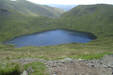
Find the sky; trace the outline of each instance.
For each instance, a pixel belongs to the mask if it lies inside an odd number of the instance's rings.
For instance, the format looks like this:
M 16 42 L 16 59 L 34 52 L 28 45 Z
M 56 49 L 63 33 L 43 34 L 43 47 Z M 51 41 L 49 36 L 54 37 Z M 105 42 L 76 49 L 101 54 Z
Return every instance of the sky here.
M 113 0 L 27 0 L 29 1 L 40 4 L 61 4 L 68 5 L 66 4 L 70 5 L 74 4 L 79 5 L 80 4 L 84 5 L 93 4 L 113 4 Z

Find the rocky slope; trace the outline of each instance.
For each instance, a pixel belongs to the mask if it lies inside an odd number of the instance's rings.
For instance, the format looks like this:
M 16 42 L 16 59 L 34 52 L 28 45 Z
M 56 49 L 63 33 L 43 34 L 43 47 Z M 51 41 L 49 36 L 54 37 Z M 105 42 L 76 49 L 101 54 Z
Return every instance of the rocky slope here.
M 49 61 L 41 59 L 25 59 L 13 60 L 13 62 L 19 62 L 24 65 L 25 64 L 27 64 L 33 62 L 41 62 L 45 64 L 48 68 L 48 71 L 50 75 L 113 75 L 113 55 L 107 55 L 103 57 L 103 58 L 95 60 L 89 60 L 75 59 L 67 58 L 60 60 Z M 31 70 L 33 70 L 32 67 Z M 28 72 L 27 70 L 26 72 Z M 32 74 L 31 72 L 30 74 Z

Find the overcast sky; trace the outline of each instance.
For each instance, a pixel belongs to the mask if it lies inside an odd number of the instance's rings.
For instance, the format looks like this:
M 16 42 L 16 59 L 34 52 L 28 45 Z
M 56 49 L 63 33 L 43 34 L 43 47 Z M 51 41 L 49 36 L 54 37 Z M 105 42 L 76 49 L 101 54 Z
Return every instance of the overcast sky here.
M 29 1 L 40 4 L 77 4 L 75 5 L 82 4 L 103 4 L 101 3 L 106 4 L 113 4 L 113 0 L 27 0 Z

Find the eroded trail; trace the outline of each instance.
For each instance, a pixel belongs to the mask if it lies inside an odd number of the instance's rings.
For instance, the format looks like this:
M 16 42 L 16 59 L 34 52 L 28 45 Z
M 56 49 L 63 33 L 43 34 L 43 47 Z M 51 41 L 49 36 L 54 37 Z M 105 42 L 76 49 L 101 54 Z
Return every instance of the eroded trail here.
M 98 65 L 98 67 L 95 63 L 91 62 L 78 61 L 74 60 L 73 60 L 71 61 L 60 62 L 56 61 L 58 62 L 53 62 L 49 63 L 49 67 L 50 75 L 112 75 L 112 69 L 107 67 L 101 66 L 103 65 Z
M 13 60 L 13 62 L 19 62 L 23 64 L 23 65 L 28 63 L 35 62 L 41 62 L 45 64 L 47 66 L 49 74 L 52 75 L 113 75 L 113 55 L 107 55 L 102 58 L 97 60 L 87 60 L 75 59 L 67 58 L 60 60 L 48 61 L 41 59 L 25 59 Z

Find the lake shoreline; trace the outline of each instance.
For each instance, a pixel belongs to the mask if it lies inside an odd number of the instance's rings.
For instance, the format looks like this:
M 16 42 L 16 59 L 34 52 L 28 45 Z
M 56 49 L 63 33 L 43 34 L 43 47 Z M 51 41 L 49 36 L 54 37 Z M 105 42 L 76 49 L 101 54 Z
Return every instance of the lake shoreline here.
M 6 42 L 3 43 L 9 44 L 13 44 L 17 46 L 25 46 L 23 45 L 28 46 L 52 46 L 61 44 L 76 43 L 86 43 L 92 40 L 95 40 L 97 38 L 94 34 L 86 32 L 81 32 L 72 30 L 64 29 L 53 29 L 55 30 L 51 30 L 40 32 L 35 33 L 27 35 L 20 36 L 12 39 Z
M 79 31 L 72 29 L 74 30 L 71 29 L 61 28 L 58 28 L 54 29 L 44 30 L 36 32 L 35 32 L 28 34 L 30 33 L 22 35 L 21 35 L 13 38 L 9 40 L 6 41 L 9 41 L 19 37 L 24 36 L 36 34 L 38 34 L 49 31 L 56 30 L 69 30 L 70 31 L 83 33 L 88 34 L 91 36 L 93 36 L 94 35 L 94 38 L 92 39 L 97 39 L 97 36 L 92 33 L 90 32 Z M 3 43 L 6 42 L 5 40 Z M 93 34 L 93 35 L 92 35 L 92 34 Z

